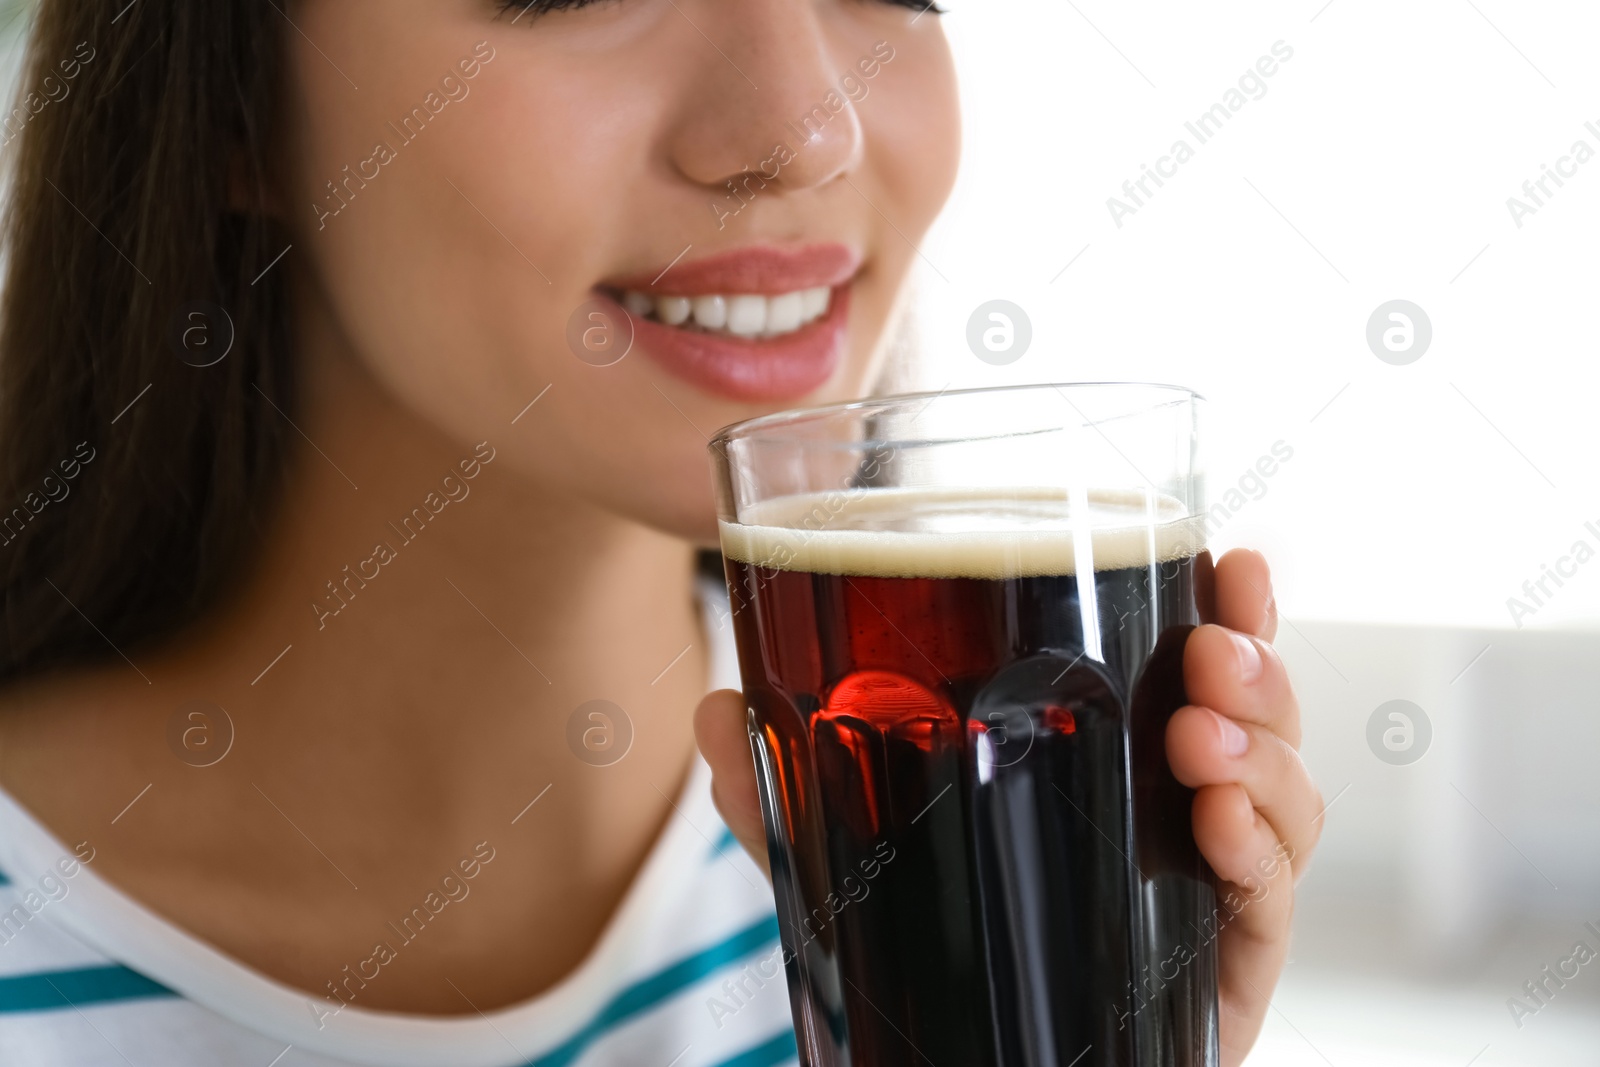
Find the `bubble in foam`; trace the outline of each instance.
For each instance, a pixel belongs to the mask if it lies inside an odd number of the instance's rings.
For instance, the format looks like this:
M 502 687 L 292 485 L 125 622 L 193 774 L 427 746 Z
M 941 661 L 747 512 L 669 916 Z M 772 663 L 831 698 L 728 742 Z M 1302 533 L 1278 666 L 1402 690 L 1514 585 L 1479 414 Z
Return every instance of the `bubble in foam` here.
M 746 508 L 739 523 L 720 522 L 722 550 L 730 559 L 764 568 L 853 576 L 1006 578 L 1075 574 L 1082 567 L 1103 572 L 1193 556 L 1204 548 L 1204 521 L 1175 497 L 1150 491 L 1097 489 L 1073 492 L 1058 487 L 1019 489 L 861 489 L 775 498 Z

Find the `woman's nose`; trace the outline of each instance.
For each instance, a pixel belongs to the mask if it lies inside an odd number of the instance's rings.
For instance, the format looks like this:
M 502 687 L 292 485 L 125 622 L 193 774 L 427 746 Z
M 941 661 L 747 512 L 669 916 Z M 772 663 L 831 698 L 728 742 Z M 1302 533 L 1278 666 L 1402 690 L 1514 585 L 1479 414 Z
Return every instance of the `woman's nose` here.
M 719 18 L 688 30 L 706 58 L 684 99 L 672 140 L 672 159 L 679 172 L 700 185 L 721 187 L 730 180 L 777 185 L 781 192 L 819 187 L 856 168 L 863 153 L 863 129 L 854 103 L 840 85 L 855 58 L 833 56 L 813 5 L 785 0 L 736 0 L 730 3 L 679 4 L 686 21 L 694 12 L 715 9 Z

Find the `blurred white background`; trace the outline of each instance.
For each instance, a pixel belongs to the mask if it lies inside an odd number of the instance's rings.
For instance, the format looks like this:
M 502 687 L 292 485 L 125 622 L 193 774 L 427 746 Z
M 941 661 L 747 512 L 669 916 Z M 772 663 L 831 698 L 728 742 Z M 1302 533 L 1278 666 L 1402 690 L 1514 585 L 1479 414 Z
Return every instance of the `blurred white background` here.
M 1592 1067 L 1600 1061 L 1600 960 L 1535 1002 L 1522 987 L 1585 943 L 1599 953 L 1600 853 L 1600 482 L 1597 466 L 1596 236 L 1600 234 L 1600 12 L 1593 4 L 1455 0 L 1123 5 L 1099 0 L 947 0 L 947 24 L 963 79 L 967 126 L 963 175 L 952 207 L 922 249 L 919 361 L 911 384 L 929 389 L 1048 380 L 1150 380 L 1187 385 L 1210 397 L 1210 498 L 1220 501 L 1279 440 L 1294 453 L 1271 477 L 1251 482 L 1213 544 L 1257 546 L 1271 556 L 1283 619 L 1278 644 L 1295 677 L 1306 715 L 1305 756 L 1330 802 L 1322 847 L 1300 891 L 1295 947 L 1252 1065 Z M 1005 367 L 981 362 L 966 344 L 968 317 L 992 298 L 1015 302 L 1032 322 L 1031 347 Z M 1379 306 L 1397 298 L 1419 305 L 1432 324 L 1431 345 L 1405 366 L 1381 361 L 1367 343 L 1367 322 Z M 1292 52 L 1204 144 L 1188 129 L 1280 42 Z M 1183 139 L 1195 153 L 1117 225 L 1106 202 Z M 1595 154 L 1517 226 L 1506 203 L 1584 140 Z M 1369 746 L 1367 725 L 1380 705 L 1399 698 L 1422 709 L 1408 751 Z M 1523 590 L 1584 540 L 1592 559 L 1534 604 Z M 1541 1010 L 1514 1020 L 1510 997 Z M 1508 597 L 1536 609 L 1514 619 Z
M 1251 545 L 1271 555 L 1283 619 L 1278 643 L 1295 676 L 1306 714 L 1304 753 L 1330 802 L 1321 852 L 1301 887 L 1295 947 L 1251 1066 L 1591 1067 L 1600 1062 L 1600 960 L 1585 966 L 1519 1027 L 1507 1004 L 1582 941 L 1599 950 L 1600 830 L 1600 556 L 1582 566 L 1517 626 L 1506 604 L 1582 540 L 1600 551 L 1595 302 L 1600 289 L 1600 157 L 1578 168 L 1519 229 L 1505 203 L 1582 140 L 1600 154 L 1600 11 L 1594 4 L 1459 0 L 1124 5 L 1102 0 L 945 0 L 964 87 L 967 127 L 963 175 L 951 208 L 921 251 L 917 385 L 928 389 L 1049 380 L 1151 380 L 1192 386 L 1212 399 L 1208 443 L 1214 500 L 1282 440 L 1294 457 L 1246 492 L 1214 546 Z M 1031 347 L 1006 367 L 982 363 L 966 345 L 968 317 L 992 298 L 1015 302 L 1032 321 Z M 1367 347 L 1368 317 L 1395 298 L 1415 302 L 1431 320 L 1432 343 L 1414 363 L 1391 366 Z M 1377 707 L 1399 698 L 1423 709 L 1432 737 L 1384 762 L 1367 740 Z M 1187 129 L 1280 42 L 1293 53 L 1204 145 Z M 1117 226 L 1106 202 L 1183 139 L 1195 155 Z M 0 2 L 0 61 L 14 78 L 21 4 Z

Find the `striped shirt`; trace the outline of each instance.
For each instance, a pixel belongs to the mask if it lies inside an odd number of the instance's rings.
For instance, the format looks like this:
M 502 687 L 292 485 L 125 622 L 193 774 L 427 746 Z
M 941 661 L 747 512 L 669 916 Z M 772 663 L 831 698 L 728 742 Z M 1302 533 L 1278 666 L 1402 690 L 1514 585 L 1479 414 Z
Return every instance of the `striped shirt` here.
M 94 873 L 92 860 L 58 840 L 13 798 L 0 790 L 0 1064 L 33 1067 L 218 1067 L 592 1067 L 621 1064 L 661 1067 L 767 1067 L 795 1062 L 796 1051 L 771 888 L 719 819 L 709 795 L 710 769 L 697 757 L 673 816 L 587 959 L 557 985 L 532 999 L 483 1014 L 444 1016 L 378 1011 L 347 1003 L 336 1011 L 319 995 L 291 988 L 245 966 L 146 909 Z M 713 687 L 737 687 L 737 665 L 719 591 L 708 581 L 702 587 L 708 621 Z

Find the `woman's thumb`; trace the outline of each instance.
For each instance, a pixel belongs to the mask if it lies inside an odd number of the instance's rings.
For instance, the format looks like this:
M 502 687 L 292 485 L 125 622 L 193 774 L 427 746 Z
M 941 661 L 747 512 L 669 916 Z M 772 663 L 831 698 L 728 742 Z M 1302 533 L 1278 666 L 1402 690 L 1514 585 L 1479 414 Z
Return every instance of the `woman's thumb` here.
M 707 695 L 697 707 L 694 723 L 695 734 L 701 753 L 713 772 L 712 794 L 715 804 L 725 823 L 764 872 L 768 870 L 767 850 L 743 698 L 736 690 L 717 690 Z

